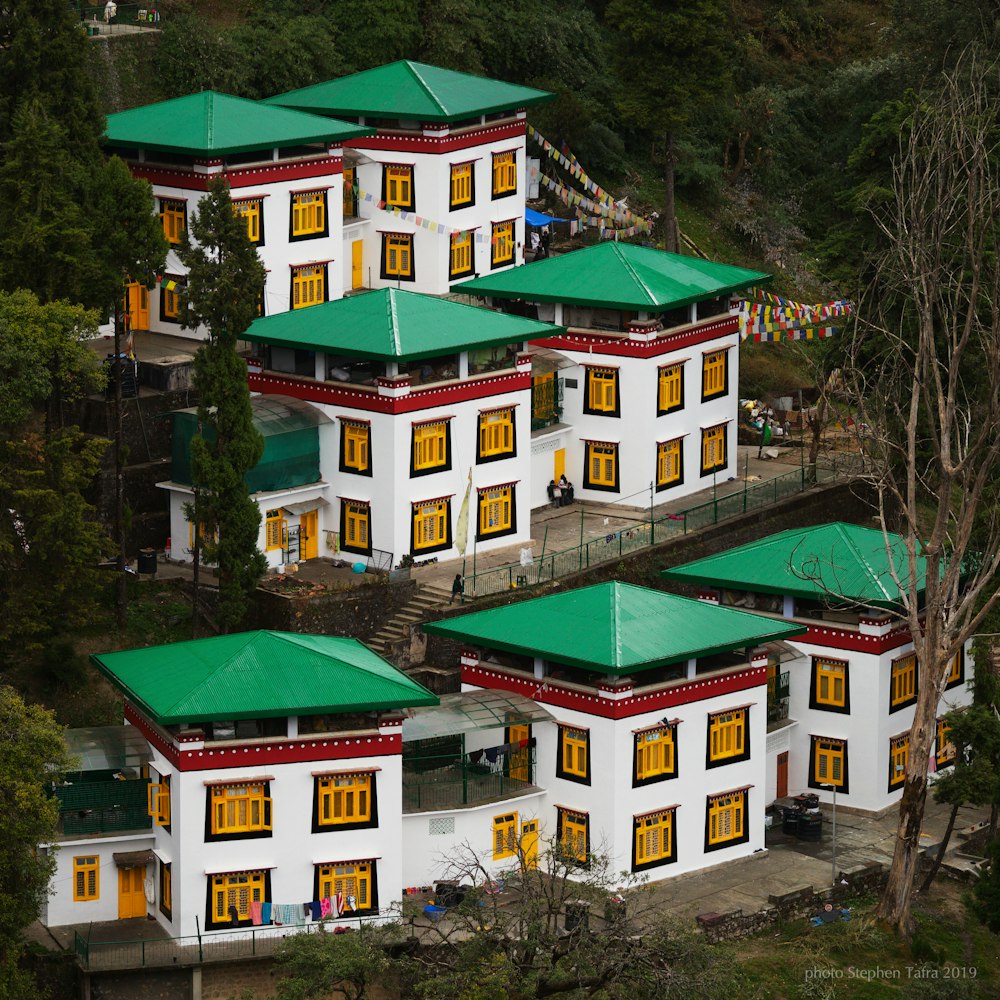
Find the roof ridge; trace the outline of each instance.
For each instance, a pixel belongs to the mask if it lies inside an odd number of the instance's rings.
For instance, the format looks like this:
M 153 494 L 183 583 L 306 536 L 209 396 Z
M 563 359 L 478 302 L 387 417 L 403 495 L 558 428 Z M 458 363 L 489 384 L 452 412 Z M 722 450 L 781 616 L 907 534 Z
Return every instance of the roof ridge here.
M 222 662 L 218 664 L 203 677 L 200 683 L 188 689 L 169 706 L 170 712 L 177 712 L 182 703 L 188 701 L 191 697 L 213 681 L 219 671 L 231 662 L 234 656 L 242 653 L 253 641 L 257 637 L 261 635 L 263 631 L 252 631 L 239 634 L 246 637 L 246 641 L 242 643 L 238 651 L 234 652 Z M 189 641 L 193 643 L 198 643 L 206 641 L 195 639 Z M 223 636 L 209 637 L 209 640 L 223 638 Z M 166 711 L 162 711 L 158 714 L 165 715 Z M 227 638 L 234 638 L 230 634 Z
M 416 64 L 409 60 L 403 60 L 409 72 L 414 78 L 423 88 L 432 101 L 436 106 L 441 114 L 449 114 L 448 109 L 444 106 L 431 86 L 424 78 L 416 68 Z
M 206 97 L 205 109 L 206 119 L 206 144 L 209 149 L 214 148 L 214 100 L 215 94 L 212 90 L 205 91 Z
M 622 665 L 622 654 L 620 585 L 620 581 L 612 581 L 612 623 L 613 661 L 617 669 Z
M 401 336 L 399 326 L 399 317 L 395 295 L 396 289 L 390 287 L 387 289 L 388 295 L 386 296 L 387 316 L 389 323 L 390 337 L 393 351 L 397 354 L 402 353 L 402 349 Z
M 863 566 L 868 577 L 874 582 L 878 589 L 888 601 L 893 599 L 882 580 L 872 567 L 869 559 L 860 550 L 845 529 L 849 526 L 844 522 L 838 521 L 833 524 L 841 540 L 850 550 L 854 556 Z M 895 569 L 895 565 L 890 545 L 886 544 L 886 554 L 890 565 Z M 883 543 L 889 542 L 886 533 L 881 531 Z
M 656 299 L 646 282 L 641 279 L 634 266 L 621 249 L 619 243 L 616 241 L 611 244 L 614 252 L 617 258 L 630 274 L 635 282 L 639 285 L 646 296 L 650 304 L 656 304 Z

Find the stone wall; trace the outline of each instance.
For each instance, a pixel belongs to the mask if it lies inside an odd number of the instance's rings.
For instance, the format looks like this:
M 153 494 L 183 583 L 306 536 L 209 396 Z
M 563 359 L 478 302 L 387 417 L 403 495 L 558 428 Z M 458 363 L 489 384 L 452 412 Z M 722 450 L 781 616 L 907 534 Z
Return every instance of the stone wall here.
M 125 972 L 90 974 L 90 1000 L 135 1000 L 140 997 L 144 1000 L 192 1000 L 192 971 L 188 968 L 180 969 L 169 968 L 165 969 L 138 969 Z
M 241 1000 L 246 997 L 256 1000 L 272 1000 L 276 995 L 276 987 L 275 962 L 270 959 L 258 959 L 244 962 L 232 962 L 207 966 L 202 968 L 201 1000 Z

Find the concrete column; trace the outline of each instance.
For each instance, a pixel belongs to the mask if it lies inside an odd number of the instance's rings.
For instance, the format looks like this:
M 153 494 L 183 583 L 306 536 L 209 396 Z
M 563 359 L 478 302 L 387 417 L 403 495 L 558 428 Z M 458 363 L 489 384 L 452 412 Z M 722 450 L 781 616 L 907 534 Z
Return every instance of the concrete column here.
M 696 677 L 697 667 L 697 658 L 690 658 L 687 662 L 686 679 L 693 679 Z
M 563 303 L 554 303 L 554 316 L 553 321 L 554 325 L 561 326 L 563 325 L 564 308 Z
M 459 353 L 458 362 L 458 378 L 462 380 L 467 379 L 469 374 L 468 352 L 464 351 Z
M 794 597 L 791 595 L 784 595 L 783 600 L 783 616 L 790 619 L 794 617 Z
M 326 379 L 326 356 L 325 352 L 315 351 L 315 358 L 314 377 L 318 380 L 322 381 Z
M 545 676 L 544 661 L 541 657 L 534 657 L 534 678 L 537 680 L 543 680 Z
M 192 966 L 192 979 L 191 1000 L 202 1000 L 202 970 L 200 966 Z
M 295 738 L 299 736 L 298 727 L 299 720 L 297 715 L 288 717 L 287 732 L 287 736 L 290 738 Z

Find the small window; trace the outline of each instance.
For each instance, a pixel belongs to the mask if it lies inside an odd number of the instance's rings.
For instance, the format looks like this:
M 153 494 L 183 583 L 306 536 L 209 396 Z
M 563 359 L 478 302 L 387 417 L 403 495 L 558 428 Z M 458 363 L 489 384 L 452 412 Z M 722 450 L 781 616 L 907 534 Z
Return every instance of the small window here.
M 589 858 L 589 818 L 587 814 L 557 807 L 557 840 L 562 852 L 563 859 L 577 865 L 587 865 Z
M 586 458 L 584 486 L 588 488 L 612 491 L 618 491 L 618 445 L 613 443 L 593 442 L 586 442 Z
M 99 900 L 100 868 L 100 856 L 78 856 L 73 859 L 74 901 L 94 901 Z
M 479 414 L 479 446 L 477 458 L 479 462 L 491 461 L 515 455 L 514 412 L 512 407 Z
M 152 818 L 154 825 L 169 828 L 171 821 L 171 808 L 170 777 L 164 774 L 159 782 L 150 783 L 147 787 L 147 813 Z
M 480 490 L 478 496 L 479 520 L 478 538 L 482 539 L 495 537 L 512 533 L 516 530 L 514 515 L 514 489 L 511 485 L 494 489 Z
M 633 823 L 634 844 L 632 870 L 637 872 L 676 861 L 674 838 L 674 809 L 669 809 L 657 814 L 634 818 Z
M 586 367 L 586 385 L 585 389 L 586 403 L 583 411 L 587 413 L 618 416 L 620 412 L 618 384 L 618 369 L 609 368 Z
M 453 233 L 451 237 L 450 254 L 450 278 L 455 279 L 473 274 L 473 233 L 469 231 Z
M 963 646 L 956 654 L 950 664 L 945 686 L 947 690 L 963 683 L 965 678 L 965 651 Z
M 383 199 L 387 206 L 393 206 L 411 210 L 414 206 L 413 175 L 413 167 L 409 165 L 385 165 L 383 176 Z
M 343 551 L 370 556 L 372 550 L 370 522 L 371 516 L 369 503 L 341 499 L 341 547 Z
M 451 165 L 450 178 L 450 206 L 453 210 L 474 204 L 474 166 L 473 162 Z
M 287 548 L 287 522 L 281 509 L 266 510 L 265 525 L 265 545 L 266 551 L 281 550 Z
M 812 737 L 811 749 L 810 787 L 836 786 L 839 791 L 846 793 L 848 789 L 848 760 L 846 740 L 817 737 Z
M 890 740 L 888 789 L 890 792 L 903 786 L 905 782 L 909 743 L 909 734 L 902 734 Z
M 413 504 L 413 529 L 412 550 L 414 554 L 423 554 L 452 547 L 451 546 L 450 499 L 423 504 Z
M 915 653 L 910 653 L 892 661 L 890 672 L 890 713 L 912 704 L 916 701 L 917 691 L 917 681 L 916 658 Z
M 450 469 L 450 444 L 449 421 L 444 421 L 415 425 L 412 430 L 411 463 L 411 475 L 420 475 Z
M 514 251 L 515 247 L 514 236 L 514 221 L 506 221 L 493 224 L 491 236 L 491 267 L 498 267 L 514 263 Z
M 197 538 L 199 546 L 203 551 L 207 547 L 214 546 L 217 542 L 217 532 L 213 527 L 210 531 L 208 526 L 203 523 L 199 526 Z M 193 552 L 195 547 L 195 531 L 193 523 L 187 521 L 189 530 L 189 552 Z
M 517 812 L 493 817 L 493 860 L 501 860 L 516 856 L 518 845 L 518 815 Z
M 326 207 L 327 191 L 302 192 L 291 195 L 291 208 L 290 240 L 296 240 L 327 235 L 327 214 Z
M 957 753 L 955 745 L 951 738 L 951 728 L 946 722 L 944 718 L 938 718 L 937 724 L 936 761 L 938 769 L 951 766 L 955 763 Z
M 181 244 L 186 226 L 186 201 L 170 199 L 160 199 L 160 214 L 163 227 L 164 235 L 168 243 L 175 245 Z
M 208 790 L 210 816 L 207 839 L 252 835 L 271 835 L 271 801 L 268 782 L 210 786 Z
M 323 775 L 315 777 L 315 820 L 313 832 L 319 832 L 325 828 L 348 829 L 357 829 L 377 826 L 375 803 L 374 774 L 370 773 Z
M 748 738 L 748 708 L 742 708 L 708 715 L 708 744 L 707 767 L 713 767 L 748 759 L 750 755 L 750 742 Z
M 728 390 L 728 350 L 721 350 L 704 355 L 703 362 L 703 377 L 702 400 L 707 401 L 725 395 Z
M 160 861 L 159 866 L 160 885 L 159 900 L 159 909 L 168 919 L 172 919 L 172 868 L 171 864 Z
M 559 726 L 559 748 L 556 773 L 557 777 L 585 784 L 590 784 L 589 759 L 589 731 L 569 726 Z
M 234 212 L 246 221 L 248 238 L 251 244 L 264 245 L 263 214 L 262 212 L 263 199 L 234 200 L 233 205 Z
M 251 923 L 251 904 L 266 902 L 269 888 L 269 878 L 265 871 L 254 871 L 210 876 L 209 881 L 210 915 L 209 926 L 217 927 Z
M 657 444 L 656 485 L 658 491 L 681 484 L 683 480 L 683 439 L 679 438 Z
M 683 376 L 684 366 L 682 362 L 660 368 L 658 378 L 658 400 L 657 415 L 663 415 L 683 408 Z
M 516 193 L 517 187 L 516 152 L 510 152 L 494 153 L 492 157 L 492 198 L 506 197 Z
M 813 657 L 813 663 L 810 708 L 822 710 L 846 712 L 850 711 L 848 662 L 820 657 Z
M 342 902 L 342 912 L 361 914 L 376 912 L 377 906 L 373 862 L 316 866 L 315 891 L 317 898 L 321 899 L 341 897 Z
M 160 317 L 163 322 L 180 323 L 181 319 L 181 298 L 185 285 L 184 280 L 176 276 L 166 275 L 160 285 Z
M 393 278 L 403 280 L 414 280 L 413 253 L 413 236 L 409 234 L 383 234 L 382 278 Z
M 341 419 L 341 458 L 340 467 L 341 471 L 371 476 L 372 472 L 370 461 L 370 445 L 371 431 L 370 424 L 364 422 Z
M 634 762 L 633 787 L 677 777 L 676 754 L 676 724 L 669 724 L 634 734 Z
M 326 302 L 326 265 L 310 265 L 291 268 L 292 296 L 291 294 L 292 309 L 303 308 Z
M 745 842 L 750 838 L 747 822 L 747 790 L 743 790 L 709 797 L 707 801 L 706 840 L 706 851 L 715 850 L 738 843 Z
M 342 207 L 344 220 L 358 216 L 358 196 L 355 167 L 343 167 L 343 182 Z
M 702 430 L 702 452 L 701 475 L 708 475 L 725 469 L 728 463 L 727 456 L 726 423 Z

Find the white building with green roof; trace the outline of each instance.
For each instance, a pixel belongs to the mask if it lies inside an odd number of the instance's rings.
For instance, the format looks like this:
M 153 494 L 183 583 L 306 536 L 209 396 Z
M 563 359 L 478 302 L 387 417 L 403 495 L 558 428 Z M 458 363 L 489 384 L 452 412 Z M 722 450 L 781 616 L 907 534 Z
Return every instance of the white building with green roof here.
M 768 721 L 767 802 L 802 793 L 816 794 L 824 802 L 831 802 L 835 785 L 838 807 L 877 814 L 897 806 L 902 792 L 917 693 L 922 684 L 940 685 L 937 732 L 930 767 L 931 774 L 954 763 L 955 750 L 942 719 L 946 711 L 972 703 L 973 665 L 969 646 L 956 652 L 944 677 L 933 677 L 916 661 L 911 635 L 901 616 L 899 580 L 908 578 L 908 558 L 904 541 L 898 534 L 837 522 L 783 532 L 663 572 L 665 579 L 697 585 L 705 602 L 751 610 L 774 621 L 800 624 L 806 631 L 788 641 L 799 655 L 785 665 L 772 664 L 769 684 L 785 693 L 785 706 Z M 924 576 L 922 559 L 916 568 L 918 581 Z
M 556 385 L 553 397 L 561 400 L 560 422 L 533 438 L 533 507 L 545 503 L 544 485 L 565 473 L 582 499 L 641 507 L 690 494 L 737 475 L 736 458 L 739 357 L 738 323 L 733 296 L 770 280 L 769 274 L 625 243 L 610 242 L 532 263 L 522 268 L 465 282 L 458 289 L 476 298 L 562 326 L 563 332 L 537 345 L 550 350 L 546 372 L 536 372 L 536 386 Z M 552 355 L 562 360 L 553 373 Z

